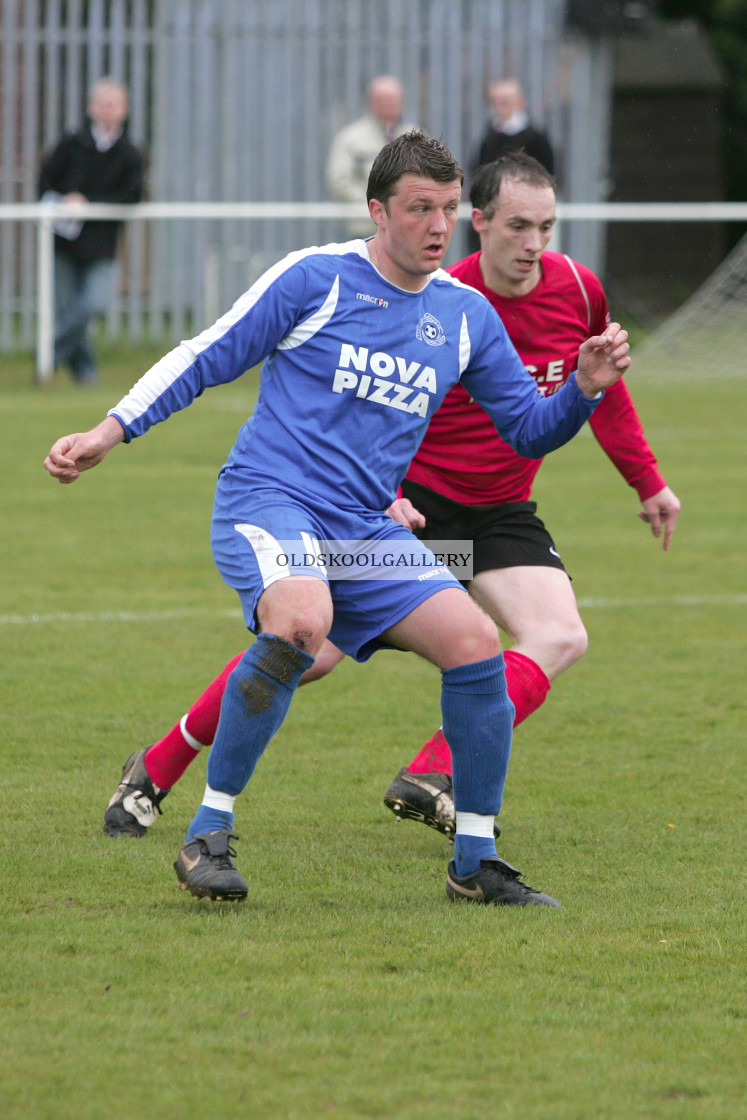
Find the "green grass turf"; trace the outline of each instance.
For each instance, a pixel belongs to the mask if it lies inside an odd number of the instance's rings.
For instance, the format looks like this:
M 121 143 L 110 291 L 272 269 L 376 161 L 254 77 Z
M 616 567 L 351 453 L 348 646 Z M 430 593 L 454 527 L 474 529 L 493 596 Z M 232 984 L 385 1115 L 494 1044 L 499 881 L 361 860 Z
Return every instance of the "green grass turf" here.
M 142 842 L 110 841 L 101 831 L 102 812 L 128 753 L 165 731 L 245 640 L 232 592 L 223 586 L 209 556 L 208 525 L 215 474 L 252 399 L 253 379 L 216 390 L 68 488 L 52 482 L 40 465 L 54 437 L 90 427 L 161 351 L 106 351 L 102 388 L 80 392 L 60 378 L 45 390 L 31 386 L 29 358 L 0 358 L 2 489 L 0 639 L 3 644 L 2 890 L 0 894 L 0 1110 L 5 1120 L 141 1120 L 379 1118 L 484 1120 L 733 1120 L 747 1115 L 745 1090 L 744 889 L 744 620 L 745 616 L 744 387 L 738 379 L 680 386 L 632 378 L 632 388 L 664 472 L 684 504 L 673 549 L 666 555 L 635 516 L 637 502 L 588 434 L 547 460 L 535 492 L 573 578 L 592 643 L 584 661 L 555 683 L 547 705 L 517 731 L 502 822 L 501 853 L 565 905 L 561 911 L 488 909 L 449 905 L 444 894 L 448 842 L 413 822 L 396 823 L 382 805 L 383 789 L 439 721 L 437 672 L 412 656 L 388 652 L 361 667 L 347 662 L 325 682 L 303 689 L 238 808 L 239 864 L 251 884 L 246 905 L 204 904 L 179 892 L 171 865 L 204 785 L 204 761 L 198 761 L 164 803 L 165 814 Z

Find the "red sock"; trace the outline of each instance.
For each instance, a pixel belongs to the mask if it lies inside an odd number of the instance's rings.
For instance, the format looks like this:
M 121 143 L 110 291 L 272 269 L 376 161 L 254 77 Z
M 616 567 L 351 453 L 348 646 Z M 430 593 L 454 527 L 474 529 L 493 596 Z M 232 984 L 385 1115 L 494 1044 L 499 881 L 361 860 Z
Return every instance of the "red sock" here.
M 550 681 L 539 665 L 525 655 L 509 650 L 504 653 L 505 670 L 508 693 L 516 709 L 514 728 L 543 704 L 550 688 Z M 407 768 L 409 772 L 418 774 L 435 772 L 451 774 L 451 753 L 443 732 L 440 728 L 421 749 Z
M 183 720 L 178 722 L 164 737 L 148 749 L 144 759 L 147 771 L 152 781 L 161 789 L 171 788 L 183 774 L 203 746 L 210 746 L 213 741 L 218 723 L 222 698 L 228 677 L 243 655 L 244 650 L 228 663 L 220 674 L 191 706 Z M 189 740 L 185 737 L 184 730 L 189 736 Z
M 450 775 L 452 771 L 451 754 L 449 746 L 442 729 L 439 729 L 422 748 L 406 769 L 412 773 L 444 773 Z
M 549 679 L 537 663 L 523 654 L 508 649 L 504 654 L 505 670 L 508 694 L 515 706 L 516 712 L 513 726 L 516 727 L 543 704 L 551 687 Z

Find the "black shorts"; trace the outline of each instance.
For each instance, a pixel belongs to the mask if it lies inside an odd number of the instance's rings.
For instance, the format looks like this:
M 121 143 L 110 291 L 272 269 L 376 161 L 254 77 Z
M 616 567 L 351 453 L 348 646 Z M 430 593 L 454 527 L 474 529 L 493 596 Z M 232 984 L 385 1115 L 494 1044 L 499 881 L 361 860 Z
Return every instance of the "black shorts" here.
M 536 502 L 517 502 L 492 505 L 467 505 L 451 500 L 424 486 L 405 479 L 402 484 L 402 494 L 426 517 L 426 527 L 415 531 L 424 540 L 471 540 L 473 544 L 473 572 L 475 576 L 487 570 L 523 566 L 540 566 L 565 570 L 563 563 L 543 522 L 536 517 Z

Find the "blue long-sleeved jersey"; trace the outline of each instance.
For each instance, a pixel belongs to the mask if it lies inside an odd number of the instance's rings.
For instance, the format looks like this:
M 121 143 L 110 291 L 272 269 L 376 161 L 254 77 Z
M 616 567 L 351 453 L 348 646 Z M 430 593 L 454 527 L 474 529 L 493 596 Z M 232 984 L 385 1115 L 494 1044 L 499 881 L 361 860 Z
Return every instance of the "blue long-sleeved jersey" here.
M 293 253 L 265 273 L 214 326 L 174 349 L 156 364 L 110 412 L 123 425 L 127 442 L 189 404 L 209 386 L 230 382 L 264 359 L 257 407 L 240 431 L 223 471 L 223 484 L 240 475 L 242 486 L 282 488 L 307 501 L 315 496 L 344 509 L 380 511 L 388 507 L 435 411 L 458 379 L 489 414 L 501 436 L 522 456 L 538 458 L 569 440 L 591 414 L 596 402 L 583 398 L 572 377 L 560 392 L 543 399 L 519 358 L 496 312 L 482 295 L 438 269 L 420 292 L 404 291 L 383 278 L 371 263 L 366 243 L 358 240 Z

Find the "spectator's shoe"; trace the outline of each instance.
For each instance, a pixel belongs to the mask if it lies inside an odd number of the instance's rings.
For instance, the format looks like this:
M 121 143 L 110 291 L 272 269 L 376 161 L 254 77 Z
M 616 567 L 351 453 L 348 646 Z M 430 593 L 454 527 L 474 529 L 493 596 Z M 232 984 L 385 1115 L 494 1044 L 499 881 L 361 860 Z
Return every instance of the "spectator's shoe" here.
M 421 822 L 453 839 L 456 829 L 456 822 L 451 775 L 436 772 L 421 774 L 413 774 L 403 767 L 385 793 L 383 803 L 400 819 L 411 819 Z M 494 827 L 495 837 L 500 836 L 500 829 L 497 822 Z
M 159 805 L 169 791 L 160 789 L 154 785 L 145 768 L 144 759 L 148 747 L 132 754 L 124 764 L 121 781 L 112 796 L 105 812 L 103 830 L 111 837 L 142 837 L 162 812 Z
M 248 886 L 236 867 L 233 858 L 237 854 L 228 842 L 235 837 L 226 829 L 199 834 L 182 848 L 174 864 L 180 887 L 198 898 L 205 898 L 215 901 L 245 899 L 248 893 Z
M 460 878 L 456 873 L 454 861 L 450 861 L 447 872 L 446 893 L 451 901 L 470 901 L 483 904 L 506 905 L 540 905 L 554 907 L 562 907 L 559 902 L 550 896 L 532 888 L 520 881 L 521 872 L 499 858 L 482 859 L 479 870 Z

